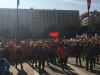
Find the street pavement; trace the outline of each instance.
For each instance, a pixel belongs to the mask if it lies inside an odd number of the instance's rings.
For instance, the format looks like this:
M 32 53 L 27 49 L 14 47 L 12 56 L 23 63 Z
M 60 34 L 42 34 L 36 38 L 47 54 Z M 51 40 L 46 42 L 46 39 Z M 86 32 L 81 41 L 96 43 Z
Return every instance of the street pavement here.
M 45 71 L 46 72 L 41 75 L 100 75 L 100 65 L 96 65 L 95 70 L 95 71 L 91 73 L 90 71 L 86 71 L 84 67 L 84 63 L 82 64 L 83 66 L 82 68 L 77 66 L 75 66 L 75 58 L 69 58 L 68 62 L 69 60 L 68 66 L 65 71 L 62 71 L 61 67 L 60 67 L 57 65 L 50 64 L 50 65 L 49 67 L 46 63 Z M 30 62 L 25 62 L 27 63 L 23 63 L 23 70 L 21 70 L 20 65 L 18 65 L 18 69 L 17 70 L 13 64 L 10 68 L 10 70 L 13 74 L 14 75 L 39 75 L 38 69 L 33 67 Z
M 74 66 L 78 69 L 86 73 L 86 74 L 88 74 L 88 75 L 100 75 L 100 61 L 99 61 L 99 64 L 97 64 L 94 66 L 94 69 L 92 73 L 91 71 L 86 71 L 86 61 L 82 61 L 82 67 L 76 66 L 76 63 L 75 63 L 76 60 L 75 60 L 75 58 L 69 58 L 68 62 L 69 61 L 69 64 L 70 64 Z M 100 59 L 99 60 L 100 60 Z M 81 75 L 81 74 L 80 74 Z

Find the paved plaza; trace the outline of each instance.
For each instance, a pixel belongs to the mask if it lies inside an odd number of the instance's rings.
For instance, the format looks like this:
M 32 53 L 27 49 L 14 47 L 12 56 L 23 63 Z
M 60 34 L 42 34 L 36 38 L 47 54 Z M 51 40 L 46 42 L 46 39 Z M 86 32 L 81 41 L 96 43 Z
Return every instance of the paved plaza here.
M 96 67 L 95 67 L 93 72 L 87 71 L 86 72 L 85 65 L 84 61 L 82 65 L 84 66 L 82 67 L 75 66 L 75 58 L 69 58 L 69 61 L 68 66 L 64 72 L 62 71 L 61 67 L 60 67 L 56 65 L 50 64 L 50 66 L 48 66 L 46 65 L 45 69 L 45 73 L 41 74 L 44 75 L 100 75 L 100 65 L 96 65 Z M 37 68 L 32 67 L 30 62 L 26 62 L 28 63 L 23 63 L 23 68 L 25 69 L 21 70 L 21 69 L 19 65 L 18 64 L 18 68 L 17 70 L 13 64 L 10 68 L 10 70 L 13 74 L 14 75 L 39 75 L 39 73 Z

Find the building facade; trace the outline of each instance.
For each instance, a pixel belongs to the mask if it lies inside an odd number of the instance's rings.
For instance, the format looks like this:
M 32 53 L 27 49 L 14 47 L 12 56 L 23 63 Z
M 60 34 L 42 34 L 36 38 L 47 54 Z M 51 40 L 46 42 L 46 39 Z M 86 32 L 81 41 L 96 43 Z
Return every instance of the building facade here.
M 91 33 L 92 34 L 96 34 L 94 33 L 100 34 L 100 12 L 98 11 L 92 11 L 94 12 L 90 12 L 89 19 L 88 18 L 88 13 L 85 13 L 81 15 L 81 24 L 84 29 L 85 27 L 85 31 L 87 31 Z M 90 21 L 90 26 L 89 24 Z M 88 22 L 88 20 L 89 20 L 89 21 Z
M 18 20 L 19 23 L 18 23 L 20 27 L 20 30 L 24 28 L 22 27 L 25 26 L 30 30 L 32 37 L 37 38 L 39 37 L 40 38 L 47 35 L 49 33 L 53 31 L 63 31 L 63 28 L 65 28 L 69 26 L 78 26 L 80 25 L 79 18 L 79 11 L 75 10 L 56 10 L 40 9 L 19 9 L 18 15 L 19 13 Z M 2 31 L 4 29 L 8 28 L 12 28 L 11 31 L 13 35 L 14 33 L 14 31 L 12 30 L 14 26 L 16 29 L 17 23 L 17 10 L 15 9 L 0 9 L 0 25 L 2 28 L 0 30 Z
M 99 22 L 100 22 L 100 12 L 96 11 L 92 12 L 90 12 L 90 21 L 91 25 L 93 25 Z M 87 26 L 88 24 L 88 13 L 85 13 L 81 15 L 81 25 L 83 26 Z

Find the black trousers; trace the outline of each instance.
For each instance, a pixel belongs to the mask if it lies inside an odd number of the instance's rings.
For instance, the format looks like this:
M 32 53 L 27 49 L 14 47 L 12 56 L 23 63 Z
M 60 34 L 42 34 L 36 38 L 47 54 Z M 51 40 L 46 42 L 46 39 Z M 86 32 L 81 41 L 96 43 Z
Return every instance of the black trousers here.
M 66 59 L 59 59 L 59 62 L 60 60 L 62 70 L 64 70 L 66 65 Z
M 36 64 L 34 65 L 37 66 L 37 61 L 38 61 L 36 56 L 33 56 L 32 59 L 32 65 Z
M 39 59 L 39 71 L 44 70 L 45 66 L 45 60 L 41 59 Z
M 88 71 L 89 65 L 90 63 L 90 70 L 93 70 L 94 58 L 88 58 L 90 57 L 86 58 L 86 68 Z
M 81 67 L 81 56 L 76 55 L 76 65 L 80 64 Z
M 16 69 L 17 67 L 17 66 L 19 63 L 22 69 L 23 65 L 22 67 L 22 62 L 19 58 L 19 61 L 17 58 L 16 63 Z

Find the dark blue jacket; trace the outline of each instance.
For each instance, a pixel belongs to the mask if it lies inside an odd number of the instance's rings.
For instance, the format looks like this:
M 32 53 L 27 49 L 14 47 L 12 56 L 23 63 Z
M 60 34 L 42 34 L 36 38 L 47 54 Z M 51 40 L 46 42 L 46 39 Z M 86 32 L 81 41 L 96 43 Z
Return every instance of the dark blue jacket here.
M 6 59 L 2 58 L 0 60 L 0 72 L 8 72 L 10 67 L 10 65 L 8 61 Z

